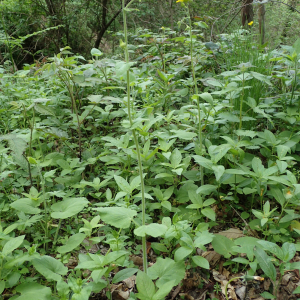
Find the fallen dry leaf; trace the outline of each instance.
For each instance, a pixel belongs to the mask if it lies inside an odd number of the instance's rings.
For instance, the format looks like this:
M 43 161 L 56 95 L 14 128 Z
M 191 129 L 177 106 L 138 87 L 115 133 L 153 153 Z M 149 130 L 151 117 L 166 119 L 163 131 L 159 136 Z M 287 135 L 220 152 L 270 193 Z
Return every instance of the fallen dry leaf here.
M 236 228 L 232 228 L 228 229 L 229 230 L 219 232 L 218 234 L 222 235 L 230 239 L 235 239 L 240 237 L 244 237 L 245 236 L 241 230 Z
M 132 254 L 129 258 L 129 260 L 130 260 L 137 266 L 143 266 L 143 259 L 141 257 L 133 255 Z
M 224 268 L 222 270 L 222 276 L 223 274 L 226 278 L 227 280 L 229 278 L 230 272 Z
M 284 273 L 284 277 L 283 275 L 281 282 L 281 285 L 287 285 L 291 278 L 293 280 L 295 276 L 296 275 L 290 272 L 285 274 Z
M 238 299 L 236 295 L 235 291 L 233 287 L 231 288 L 228 287 L 228 293 L 229 299 L 235 300 L 239 300 Z
M 264 290 L 269 291 L 269 290 L 271 283 L 270 279 L 269 278 L 265 280 L 264 280 L 263 284 L 264 288 Z
M 173 291 L 171 300 L 174 300 L 176 296 L 177 296 L 181 289 L 181 284 L 180 282 L 174 291 Z
M 123 281 L 127 288 L 131 289 L 132 288 L 133 288 L 135 283 L 136 277 L 135 275 L 132 276 L 124 280 Z
M 203 257 L 207 259 L 211 267 L 212 268 L 216 266 L 216 265 L 219 261 L 221 257 L 221 255 L 214 251 L 207 251 L 203 253 L 202 256 Z
M 242 286 L 238 288 L 236 288 L 235 292 L 237 296 L 238 294 L 238 298 L 239 296 L 240 300 L 244 300 L 246 296 L 246 286 Z
M 226 276 L 223 275 L 218 272 L 219 271 L 213 270 L 213 278 L 218 282 L 225 281 L 227 279 Z

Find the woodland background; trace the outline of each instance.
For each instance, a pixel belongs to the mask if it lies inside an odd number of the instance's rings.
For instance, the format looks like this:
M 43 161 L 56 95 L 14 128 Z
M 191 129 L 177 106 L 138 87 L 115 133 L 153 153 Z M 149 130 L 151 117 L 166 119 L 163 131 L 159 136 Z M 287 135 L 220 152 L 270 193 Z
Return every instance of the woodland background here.
M 60 48 L 70 46 L 73 52 L 85 56 L 90 53 L 91 48 L 99 48 L 106 53 L 113 54 L 122 53 L 117 46 L 123 33 L 118 33 L 122 28 L 121 1 L 104 0 L 0 0 L 1 19 L 0 28 L 0 63 L 4 62 L 9 56 L 7 37 L 10 41 L 10 46 L 14 46 L 13 56 L 16 66 L 20 67 L 25 63 L 30 63 L 59 52 Z M 210 26 L 211 31 L 206 31 L 205 40 L 214 40 L 218 34 L 231 31 L 242 25 L 246 25 L 253 20 L 253 30 L 260 31 L 262 20 L 265 20 L 265 35 L 262 43 L 269 42 L 268 47 L 276 47 L 281 44 L 291 44 L 300 33 L 299 21 L 300 15 L 297 11 L 298 0 L 271 1 L 260 1 L 263 4 L 252 6 L 253 0 L 198 0 L 191 3 L 191 16 L 204 21 Z M 136 10 L 131 13 L 128 22 L 129 29 L 134 39 L 144 27 L 153 32 L 159 32 L 162 26 L 174 29 L 185 29 L 179 22 L 185 14 L 184 9 L 173 0 L 150 0 L 135 3 Z
M 255 299 L 300 300 L 300 170 L 300 25 L 300 1 L 292 0 L 141 0 L 0 0 L 0 287 L 0 299 L 25 300 L 85 300 L 98 299 L 136 300 L 187 299 L 192 300 Z

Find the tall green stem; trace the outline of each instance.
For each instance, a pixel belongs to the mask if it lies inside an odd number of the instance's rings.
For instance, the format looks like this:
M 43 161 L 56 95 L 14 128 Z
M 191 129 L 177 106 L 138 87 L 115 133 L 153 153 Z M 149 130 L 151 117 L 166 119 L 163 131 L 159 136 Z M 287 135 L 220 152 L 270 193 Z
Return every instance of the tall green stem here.
M 45 228 L 45 236 L 46 240 L 49 238 L 48 225 L 48 211 L 46 198 L 45 185 L 45 180 L 43 177 L 40 166 L 38 163 L 37 167 L 39 175 L 42 188 L 42 192 L 44 204 L 44 210 Z M 46 251 L 48 248 L 48 241 L 47 241 L 46 241 L 45 245 Z
M 145 221 L 146 217 L 145 210 L 146 203 L 145 198 L 145 190 L 142 163 L 138 139 L 137 134 L 135 129 L 132 129 L 133 136 L 136 148 L 138 162 L 138 166 L 141 183 L 142 208 L 142 225 L 145 225 Z M 124 22 L 125 47 L 124 45 L 126 63 L 129 63 L 128 40 L 127 29 L 127 23 L 125 5 L 125 0 L 122 0 L 123 24 Z M 131 112 L 130 89 L 130 74 L 128 69 L 127 74 L 127 102 L 128 116 L 131 127 L 132 127 L 133 123 Z M 147 257 L 146 240 L 146 236 L 142 238 L 142 246 L 143 260 L 143 264 L 144 272 L 147 273 Z M 128 7 L 134 0 L 133 0 L 126 6 Z
M 190 15 L 190 10 L 188 5 L 187 7 L 187 11 L 189 22 L 190 45 L 190 51 L 191 65 L 192 73 L 194 84 L 195 92 L 197 101 L 198 119 L 199 124 L 198 125 L 198 137 L 199 141 L 200 155 L 202 155 L 202 146 L 203 148 L 202 135 L 201 116 L 200 105 L 198 91 L 197 80 L 196 78 L 194 65 L 193 58 L 193 46 L 192 27 L 192 23 Z M 200 166 L 201 185 L 205 184 L 204 183 L 203 168 L 204 167 Z
M 239 130 L 243 129 L 242 128 L 242 112 L 243 108 L 244 94 L 244 88 L 245 84 L 244 71 L 243 72 L 243 87 L 241 96 L 240 105 L 240 111 L 239 120 L 240 118 L 239 126 Z

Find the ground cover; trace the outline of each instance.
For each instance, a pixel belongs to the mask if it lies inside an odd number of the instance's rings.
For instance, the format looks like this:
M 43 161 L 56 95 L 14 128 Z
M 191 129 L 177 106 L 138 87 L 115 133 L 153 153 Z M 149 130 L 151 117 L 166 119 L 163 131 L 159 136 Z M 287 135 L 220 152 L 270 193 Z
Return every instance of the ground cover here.
M 13 74 L 1 68 L 0 88 L 1 114 L 0 136 L 1 240 L 0 290 L 4 299 L 67 299 L 219 299 L 295 299 L 300 295 L 299 280 L 299 206 L 300 196 L 299 173 L 300 109 L 298 64 L 300 52 L 300 41 L 272 50 L 258 45 L 250 31 L 241 29 L 229 34 L 221 34 L 216 41 L 205 42 L 201 37 L 207 26 L 203 21 L 194 22 L 188 17 L 182 21 L 185 31 L 179 33 L 163 27 L 159 35 L 144 29 L 135 35 L 127 33 L 126 22 L 127 9 L 123 11 L 124 31 L 120 44 L 123 54 L 107 58 L 99 49 L 92 49 L 90 59 L 77 55 L 68 46 L 40 65 L 27 66 Z

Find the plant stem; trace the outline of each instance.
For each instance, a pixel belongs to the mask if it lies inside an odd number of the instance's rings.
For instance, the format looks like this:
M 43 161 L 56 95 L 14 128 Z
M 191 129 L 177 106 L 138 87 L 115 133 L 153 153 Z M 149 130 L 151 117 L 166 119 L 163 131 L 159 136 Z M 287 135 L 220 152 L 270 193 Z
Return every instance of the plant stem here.
M 187 7 L 187 11 L 189 22 L 190 45 L 190 51 L 191 65 L 192 73 L 194 84 L 195 92 L 197 101 L 198 119 L 199 124 L 198 125 L 198 137 L 199 141 L 200 155 L 202 155 L 202 146 L 203 148 L 202 139 L 202 135 L 201 116 L 200 105 L 198 93 L 198 89 L 193 59 L 193 46 L 192 27 L 192 23 L 190 15 L 190 10 L 188 5 Z M 203 168 L 201 165 L 200 167 L 200 168 L 201 185 L 205 185 L 204 184 Z
M 58 234 L 60 227 L 61 227 L 62 219 L 59 219 L 58 227 L 57 228 L 54 239 L 53 244 L 54 245 L 56 245 Z
M 68 90 L 71 99 L 72 109 L 72 110 L 74 109 L 77 121 L 77 130 L 78 134 L 79 158 L 81 162 L 82 156 L 82 142 L 81 123 L 79 119 L 78 108 L 77 110 L 76 101 L 74 95 L 72 83 L 71 85 L 70 80 L 68 77 L 69 76 L 64 76 L 63 72 L 60 70 L 60 74 L 59 72 L 58 75 L 61 80 L 66 86 Z M 63 78 L 65 77 L 66 79 Z
M 243 129 L 242 128 L 242 111 L 243 107 L 244 95 L 244 88 L 245 84 L 244 75 L 244 70 L 243 72 L 243 86 L 241 99 L 240 104 L 240 114 L 239 118 L 240 118 L 239 126 L 239 130 Z
M 229 283 L 235 280 L 240 279 L 240 277 L 235 277 L 231 279 L 230 279 L 227 283 L 225 287 L 225 294 L 226 300 L 230 300 L 228 298 L 227 292 Z
M 142 225 L 145 225 L 145 218 L 146 220 L 145 209 L 146 204 L 145 197 L 145 190 L 142 163 L 140 151 L 138 138 L 135 129 L 132 129 L 133 136 L 136 148 L 138 162 L 138 166 L 141 183 L 142 210 Z M 124 23 L 125 46 L 125 57 L 126 63 L 129 63 L 128 40 L 127 31 L 127 23 L 125 7 L 125 0 L 122 0 L 123 23 Z M 127 71 L 127 102 L 128 116 L 131 127 L 132 127 L 133 123 L 131 112 L 130 89 L 130 74 L 128 69 Z M 142 238 L 142 242 L 143 264 L 143 268 L 145 273 L 147 273 L 147 257 L 146 240 L 146 236 Z M 134 1 L 132 0 L 127 6 L 127 7 Z
M 49 236 L 48 233 L 48 213 L 46 197 L 45 188 L 45 181 L 42 175 L 40 165 L 39 167 L 39 163 L 37 166 L 42 188 L 42 193 L 44 202 L 44 206 L 45 222 L 45 239 L 47 240 Z M 45 243 L 46 251 L 48 248 L 48 242 Z

